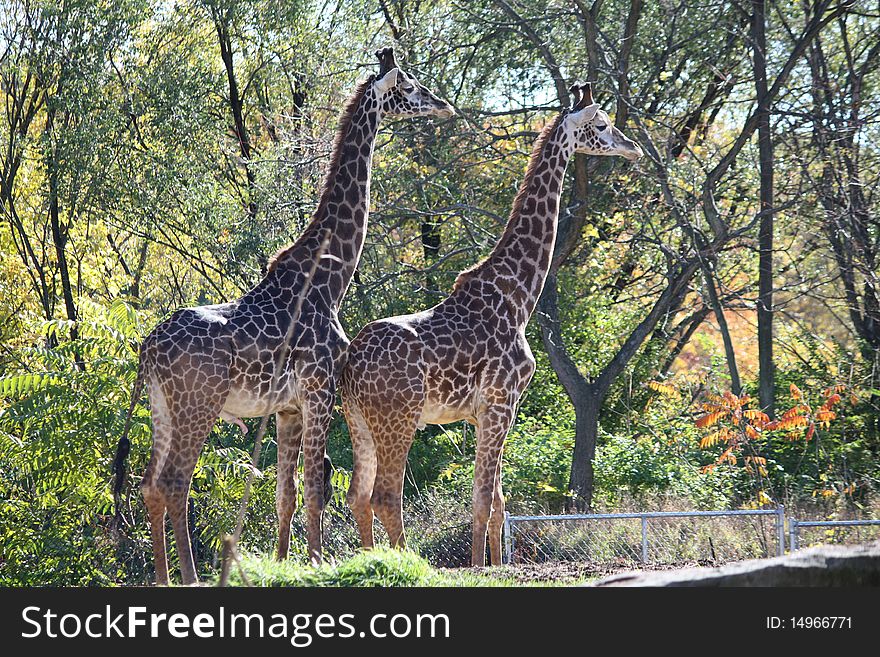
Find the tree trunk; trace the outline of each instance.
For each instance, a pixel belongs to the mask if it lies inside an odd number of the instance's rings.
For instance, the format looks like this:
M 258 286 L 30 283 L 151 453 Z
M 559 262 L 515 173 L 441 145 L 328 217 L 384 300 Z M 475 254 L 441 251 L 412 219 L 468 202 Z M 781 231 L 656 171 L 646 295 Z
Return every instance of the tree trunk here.
M 437 289 L 437 285 L 432 274 L 432 268 L 437 262 L 440 256 L 441 242 L 441 231 L 440 224 L 434 217 L 424 219 L 421 223 L 421 240 L 426 267 L 425 278 L 426 297 L 431 306 L 436 302 L 434 295 Z
M 62 227 L 60 217 L 60 205 L 58 195 L 58 162 L 52 135 L 56 113 L 55 108 L 51 106 L 47 114 L 45 129 L 48 143 L 45 155 L 48 184 L 48 209 L 51 232 L 61 283 L 67 318 L 72 322 L 70 336 L 73 341 L 79 338 L 77 325 L 78 315 L 69 270 L 66 254 L 66 245 L 68 237 L 68 227 Z M 75 365 L 79 370 L 84 370 L 84 363 L 79 353 L 75 351 L 74 358 Z
M 731 391 L 738 396 L 741 394 L 741 383 L 738 371 L 735 351 L 724 313 L 724 309 L 716 290 L 713 273 L 705 261 L 702 267 L 710 306 L 714 313 L 721 334 L 731 382 Z
M 234 128 L 240 151 L 247 182 L 248 193 L 247 214 L 252 220 L 257 216 L 257 206 L 254 199 L 255 177 L 251 164 L 252 147 L 244 118 L 243 99 L 240 92 L 234 68 L 234 57 L 228 16 L 222 15 L 218 9 L 212 13 L 219 44 L 221 58 L 224 64 L 227 79 L 229 95 L 228 101 L 234 124 Z
M 597 387 L 585 378 L 567 351 L 562 340 L 558 311 L 558 286 L 556 272 L 551 272 L 548 276 L 538 306 L 538 318 L 544 346 L 550 362 L 574 407 L 576 417 L 575 428 L 575 443 L 570 474 L 569 489 L 573 496 L 567 507 L 582 510 L 590 507 L 593 493 L 593 461 L 598 433 L 598 416 L 602 401 L 597 393 Z
M 774 201 L 773 182 L 774 161 L 766 70 L 765 0 L 753 0 L 752 33 L 757 104 L 760 190 L 759 247 L 759 287 L 757 307 L 757 325 L 759 372 L 759 402 L 764 411 L 773 418 L 775 379 L 773 352 L 773 235 L 774 219 L 772 210 Z
M 571 496 L 568 503 L 568 511 L 585 512 L 591 509 L 594 489 L 594 473 L 593 464 L 597 443 L 599 423 L 599 414 L 604 396 L 600 396 L 595 385 L 587 385 L 578 395 L 579 403 L 575 405 L 576 421 L 576 431 L 569 485 Z

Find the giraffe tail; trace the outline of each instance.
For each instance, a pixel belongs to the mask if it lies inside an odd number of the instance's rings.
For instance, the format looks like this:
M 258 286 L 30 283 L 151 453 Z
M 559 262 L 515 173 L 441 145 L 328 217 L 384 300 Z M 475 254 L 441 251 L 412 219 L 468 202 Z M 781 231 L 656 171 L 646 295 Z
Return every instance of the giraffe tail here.
M 146 377 L 146 360 L 142 349 L 139 356 L 139 363 L 137 375 L 133 387 L 130 402 L 122 435 L 117 445 L 116 454 L 111 471 L 116 474 L 113 488 L 114 504 L 114 518 L 112 524 L 114 530 L 118 529 L 121 523 L 122 503 L 121 499 L 126 479 L 126 460 L 129 454 L 131 445 L 128 436 L 134 411 L 143 391 Z

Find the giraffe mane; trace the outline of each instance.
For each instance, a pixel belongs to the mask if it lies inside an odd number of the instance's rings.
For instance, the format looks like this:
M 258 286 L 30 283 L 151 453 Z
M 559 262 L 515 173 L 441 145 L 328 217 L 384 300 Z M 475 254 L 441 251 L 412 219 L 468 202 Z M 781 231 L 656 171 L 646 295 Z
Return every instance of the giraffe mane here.
M 303 243 L 308 236 L 312 227 L 323 217 L 327 207 L 335 180 L 338 174 L 343 142 L 349 131 L 353 116 L 366 91 L 376 78 L 372 74 L 369 78 L 361 82 L 345 103 L 339 118 L 337 131 L 333 143 L 331 157 L 328 168 L 323 180 L 318 205 L 309 224 L 297 240 L 291 244 L 281 248 L 273 255 L 268 264 L 267 273 L 272 272 L 278 267 L 281 260 Z
M 453 286 L 453 292 L 457 291 L 472 278 L 483 271 L 487 267 L 499 245 L 505 242 L 512 232 L 517 219 L 521 214 L 524 203 L 542 157 L 545 145 L 551 136 L 557 129 L 567 112 L 562 112 L 552 121 L 544 127 L 536 140 L 532 150 L 524 178 L 514 199 L 512 209 L 504 231 L 492 251 L 484 258 L 458 275 Z

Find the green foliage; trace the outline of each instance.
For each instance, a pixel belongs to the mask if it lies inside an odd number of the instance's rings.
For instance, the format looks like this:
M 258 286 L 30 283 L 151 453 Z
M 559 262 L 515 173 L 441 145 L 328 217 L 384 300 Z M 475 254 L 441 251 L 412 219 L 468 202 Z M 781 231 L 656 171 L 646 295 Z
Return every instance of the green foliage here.
M 73 341 L 67 340 L 53 347 L 35 347 L 25 352 L 32 370 L 4 376 L 0 381 L 4 401 L 0 414 L 0 496 L 5 501 L 0 506 L 0 581 L 9 584 L 105 584 L 127 577 L 108 532 L 112 503 L 109 466 L 124 419 L 128 389 L 135 376 L 131 339 L 137 335 L 133 312 L 120 301 L 103 314 L 92 317 L 80 324 L 80 339 Z M 46 338 L 64 338 L 70 328 L 68 322 L 46 322 L 44 329 Z M 140 412 L 133 433 L 143 435 L 147 428 L 144 412 Z M 88 364 L 80 370 L 74 362 L 74 353 Z

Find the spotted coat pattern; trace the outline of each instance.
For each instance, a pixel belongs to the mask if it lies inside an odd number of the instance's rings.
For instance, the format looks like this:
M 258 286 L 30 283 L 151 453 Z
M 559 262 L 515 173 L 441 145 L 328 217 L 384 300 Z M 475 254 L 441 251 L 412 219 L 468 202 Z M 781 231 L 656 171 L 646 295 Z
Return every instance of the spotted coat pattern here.
M 576 87 L 584 95 L 570 112 L 562 112 L 543 132 L 537 142 L 508 223 L 495 248 L 485 260 L 459 276 L 451 296 L 427 311 L 371 322 L 351 343 L 341 385 L 343 406 L 353 443 L 354 471 L 347 497 L 365 547 L 372 547 L 374 512 L 386 528 L 392 545 L 405 546 L 402 512 L 402 488 L 407 457 L 417 427 L 466 420 L 477 427 L 473 504 L 472 564 L 485 564 L 487 528 L 492 564 L 500 563 L 504 502 L 501 483 L 501 458 L 504 440 L 515 416 L 518 403 L 535 370 L 535 361 L 524 333 L 543 287 L 555 242 L 561 186 L 568 161 L 575 151 L 599 155 L 622 155 L 632 160 L 642 155 L 638 146 L 619 132 L 595 103 L 587 87 Z
M 454 114 L 453 108 L 398 68 L 389 49 L 379 50 L 380 73 L 361 84 L 343 111 L 331 161 L 318 209 L 301 238 L 275 256 L 264 279 L 243 297 L 228 303 L 179 310 L 150 333 L 141 346 L 139 373 L 131 408 L 139 397 L 139 384 L 148 388 L 153 425 L 152 453 L 141 486 L 149 516 L 158 584 L 169 583 L 164 524 L 167 511 L 177 542 L 182 580 L 186 584 L 198 581 L 188 533 L 187 504 L 192 474 L 205 439 L 218 417 L 243 425 L 238 418 L 276 414 L 278 451 L 276 503 L 279 526 L 278 559 L 288 556 L 290 524 L 296 506 L 297 462 L 302 448 L 309 552 L 315 561 L 321 557 L 321 516 L 329 488 L 330 463 L 325 454 L 326 439 L 337 383 L 349 341 L 338 319 L 338 308 L 356 268 L 364 242 L 369 204 L 370 171 L 376 134 L 382 117 L 434 115 L 445 118 Z M 286 357 L 276 375 L 276 363 L 309 272 L 326 234 L 330 242 L 304 297 Z

